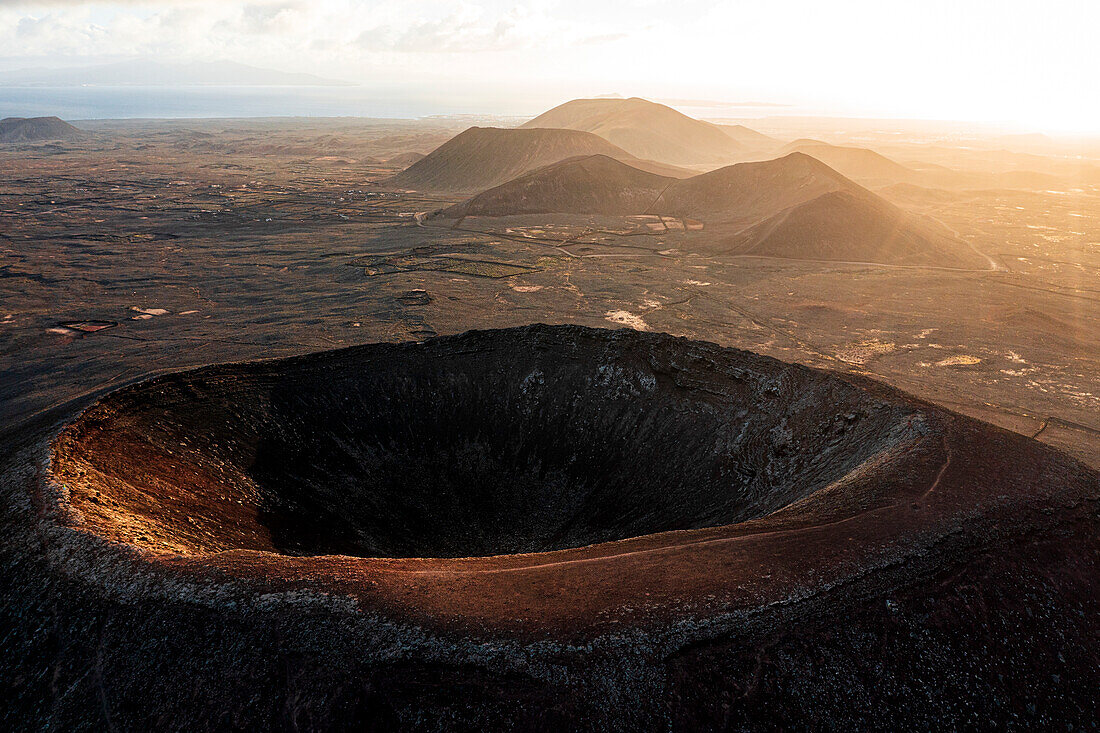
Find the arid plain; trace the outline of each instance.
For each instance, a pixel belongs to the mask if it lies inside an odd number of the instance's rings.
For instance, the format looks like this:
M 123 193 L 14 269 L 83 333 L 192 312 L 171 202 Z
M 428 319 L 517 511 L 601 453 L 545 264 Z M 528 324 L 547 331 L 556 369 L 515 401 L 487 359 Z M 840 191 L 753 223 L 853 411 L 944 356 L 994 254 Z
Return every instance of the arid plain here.
M 957 268 L 767 257 L 723 251 L 709 230 L 684 219 L 657 215 L 585 216 L 552 213 L 436 220 L 429 213 L 466 200 L 470 192 L 416 191 L 388 179 L 465 128 L 465 121 L 290 120 L 94 122 L 77 141 L 7 144 L 0 152 L 0 358 L 4 361 L 0 403 L 6 430 L 44 410 L 161 372 L 207 363 L 280 356 L 380 340 L 403 340 L 536 322 L 631 327 L 708 340 L 806 364 L 869 375 L 929 400 L 1057 446 L 1094 466 L 1100 465 L 1100 165 L 1046 139 L 974 137 L 952 140 L 934 131 L 878 132 L 868 123 L 842 134 L 834 121 L 761 121 L 771 139 L 743 156 L 755 160 L 801 148 L 908 212 L 939 222 L 988 260 L 988 267 Z M 826 138 L 842 147 L 829 150 L 817 143 L 790 146 L 793 136 Z

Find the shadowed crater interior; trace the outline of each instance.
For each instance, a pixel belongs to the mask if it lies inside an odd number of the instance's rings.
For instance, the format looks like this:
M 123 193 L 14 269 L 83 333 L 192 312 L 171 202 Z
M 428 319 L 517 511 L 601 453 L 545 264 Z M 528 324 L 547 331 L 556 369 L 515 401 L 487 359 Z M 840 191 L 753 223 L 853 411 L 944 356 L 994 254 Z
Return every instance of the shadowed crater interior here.
M 85 521 L 108 535 L 153 548 L 187 553 L 249 548 L 298 555 L 342 554 L 369 557 L 456 557 L 556 550 L 660 532 L 731 524 L 767 515 L 845 477 L 913 432 L 914 408 L 881 399 L 834 376 L 743 352 L 656 334 L 566 327 L 533 326 L 442 338 L 419 344 L 377 344 L 269 363 L 222 366 L 172 375 L 116 392 L 90 409 L 59 438 L 58 453 Z

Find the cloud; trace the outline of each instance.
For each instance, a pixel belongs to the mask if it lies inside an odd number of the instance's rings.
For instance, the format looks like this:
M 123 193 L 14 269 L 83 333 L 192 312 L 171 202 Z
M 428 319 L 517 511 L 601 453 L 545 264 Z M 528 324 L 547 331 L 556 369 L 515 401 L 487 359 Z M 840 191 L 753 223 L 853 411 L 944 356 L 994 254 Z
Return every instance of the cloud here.
M 622 40 L 629 38 L 629 34 L 620 32 L 618 33 L 608 33 L 597 35 L 588 36 L 579 39 L 574 42 L 574 46 L 600 45 Z
M 158 3 L 142 2 L 85 3 L 72 0 L 36 0 L 32 2 L 0 1 L 0 56 L 173 54 L 196 58 L 234 53 L 246 61 L 275 55 L 289 61 L 294 55 L 323 52 L 359 58 L 376 54 L 398 54 L 436 56 L 442 53 L 471 54 L 543 47 L 574 40 L 582 34 L 546 14 L 543 0 L 504 5 L 496 0 L 455 2 L 451 0 L 424 0 L 414 3 L 395 0 L 249 0 L 172 0 Z M 278 38 L 279 48 L 271 46 Z
M 468 7 L 440 19 L 422 20 L 401 26 L 385 25 L 366 29 L 356 38 L 356 44 L 365 50 L 431 54 L 450 53 L 483 53 L 516 49 L 537 40 L 524 26 L 524 15 L 521 11 L 513 10 L 500 17 L 490 17 Z

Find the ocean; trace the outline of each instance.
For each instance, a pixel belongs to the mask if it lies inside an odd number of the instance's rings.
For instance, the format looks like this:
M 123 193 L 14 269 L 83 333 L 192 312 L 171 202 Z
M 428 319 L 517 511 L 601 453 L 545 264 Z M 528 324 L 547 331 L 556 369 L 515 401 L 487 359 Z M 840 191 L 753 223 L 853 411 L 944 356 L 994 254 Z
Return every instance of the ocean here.
M 152 118 L 296 117 L 357 117 L 410 119 L 436 115 L 463 115 L 511 117 L 531 117 L 572 97 L 553 93 L 511 89 L 487 90 L 471 87 L 383 84 L 369 86 L 68 86 L 64 87 L 0 86 L 0 117 L 56 116 L 68 120 Z M 788 115 L 806 112 L 796 107 L 726 104 L 687 100 L 666 101 L 689 115 L 705 118 L 754 118 L 766 115 Z
M 213 86 L 174 87 L 108 86 L 81 87 L 0 87 L 0 117 L 57 116 L 65 120 L 148 118 L 208 118 L 285 116 L 415 118 L 432 115 L 476 114 L 533 114 L 541 109 L 533 99 L 530 112 L 522 101 L 508 105 L 524 107 L 522 111 L 485 109 L 495 100 L 449 99 L 445 96 L 410 93 L 393 87 L 377 88 L 358 86 L 231 87 Z

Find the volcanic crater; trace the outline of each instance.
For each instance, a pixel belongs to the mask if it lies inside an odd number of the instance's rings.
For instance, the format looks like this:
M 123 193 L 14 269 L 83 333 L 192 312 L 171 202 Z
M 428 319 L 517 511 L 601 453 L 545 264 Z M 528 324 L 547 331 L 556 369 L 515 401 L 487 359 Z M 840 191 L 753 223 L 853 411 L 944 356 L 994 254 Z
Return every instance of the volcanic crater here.
M 475 335 L 414 346 L 376 345 L 280 363 L 218 368 L 160 379 L 113 395 L 87 412 L 61 439 L 55 465 L 58 475 L 88 477 L 71 499 L 96 531 L 147 547 L 192 553 L 244 549 L 299 555 L 339 554 L 366 557 L 466 557 L 561 550 L 662 532 L 733 524 L 763 516 L 852 479 L 853 471 L 875 459 L 884 478 L 894 470 L 890 457 L 902 444 L 918 439 L 927 419 L 905 405 L 889 404 L 832 376 L 742 353 L 734 358 L 697 346 L 623 333 L 612 336 L 566 328 Z
M 297 704 L 319 725 L 353 721 L 368 698 L 402 722 L 437 713 L 484 727 L 554 728 L 569 719 L 612 729 L 756 720 L 757 703 L 713 708 L 729 684 L 811 720 L 858 721 L 863 713 L 802 694 L 806 670 L 777 658 L 766 688 L 747 687 L 752 661 L 789 631 L 828 650 L 819 687 L 840 695 L 862 685 L 849 670 L 874 662 L 881 675 L 904 681 L 915 658 L 948 674 L 962 665 L 1001 691 L 1036 685 L 1027 668 L 990 677 L 988 653 L 1011 659 L 1020 643 L 1070 655 L 1068 665 L 1088 669 L 1095 598 L 1087 580 L 1096 562 L 1095 515 L 1100 478 L 1080 463 L 1033 440 L 946 411 L 874 382 L 663 334 L 539 325 L 397 344 L 373 344 L 281 360 L 223 365 L 167 375 L 115 391 L 93 404 L 53 436 L 39 493 L 51 566 L 138 626 L 187 646 L 170 625 L 200 623 L 218 638 L 191 649 L 204 676 L 212 669 L 272 694 L 292 683 Z M 927 598 L 953 598 L 976 572 L 1013 631 L 995 645 L 973 645 L 991 633 L 988 616 L 950 612 Z M 121 690 L 170 673 L 156 657 L 141 663 L 120 651 L 135 678 L 118 677 Z M 447 669 L 479 668 L 476 694 L 443 694 Z M 314 629 L 285 652 L 265 634 L 301 623 Z M 944 706 L 981 705 L 969 683 L 937 696 Z M 225 699 L 247 721 L 272 723 L 268 711 Z M 1067 650 L 1065 639 L 1078 639 L 1079 659 Z

